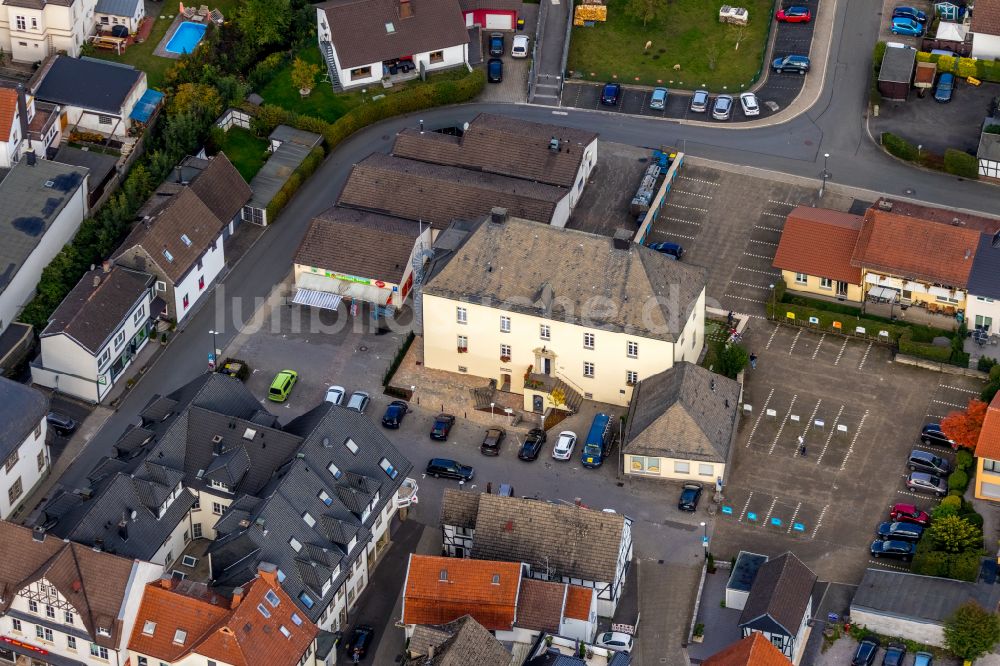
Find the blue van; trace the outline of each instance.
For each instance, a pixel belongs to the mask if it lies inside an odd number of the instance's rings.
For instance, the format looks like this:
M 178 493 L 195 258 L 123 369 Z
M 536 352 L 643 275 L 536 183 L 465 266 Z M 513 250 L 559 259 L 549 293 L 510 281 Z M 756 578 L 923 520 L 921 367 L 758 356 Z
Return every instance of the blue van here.
M 610 443 L 610 429 L 611 417 L 603 413 L 597 413 L 593 420 L 582 451 L 582 463 L 584 467 L 593 468 L 599 467 L 603 462 L 603 458 L 607 454 Z

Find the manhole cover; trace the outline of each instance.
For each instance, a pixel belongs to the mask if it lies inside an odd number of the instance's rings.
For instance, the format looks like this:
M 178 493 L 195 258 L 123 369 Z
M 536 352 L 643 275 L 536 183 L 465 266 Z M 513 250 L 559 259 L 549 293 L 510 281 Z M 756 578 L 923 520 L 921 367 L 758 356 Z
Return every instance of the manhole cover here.
M 905 189 L 904 190 L 904 194 L 911 195 L 915 194 L 915 190 L 911 188 L 907 188 Z
M 358 347 L 358 351 L 363 352 L 369 351 L 368 350 L 367 346 L 363 345 L 362 345 Z

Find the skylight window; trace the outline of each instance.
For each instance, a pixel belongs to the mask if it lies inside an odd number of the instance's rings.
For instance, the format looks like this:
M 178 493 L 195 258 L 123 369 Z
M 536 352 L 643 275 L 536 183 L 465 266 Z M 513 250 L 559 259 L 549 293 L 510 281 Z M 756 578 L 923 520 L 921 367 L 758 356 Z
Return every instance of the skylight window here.
M 292 638 L 291 637 L 291 632 L 283 625 L 279 626 L 279 631 L 288 639 Z
M 249 427 L 245 429 L 243 434 L 243 438 L 247 440 L 251 440 L 252 441 L 257 433 L 257 431 Z
M 275 608 L 279 606 L 280 600 L 276 593 L 272 590 L 268 590 L 265 595 L 265 598 L 270 605 Z
M 339 479 L 341 477 L 342 473 L 336 465 L 335 463 L 331 462 L 328 467 L 328 471 L 332 474 L 335 479 Z
M 294 537 L 290 537 L 289 544 L 295 552 L 299 552 L 301 550 L 302 546 L 301 542 L 300 542 Z
M 385 27 L 387 34 L 392 34 L 395 32 L 395 28 L 393 23 L 391 22 L 385 22 Z
M 350 438 L 345 440 L 345 445 L 352 453 L 356 455 L 358 451 L 358 447 L 356 443 Z
M 186 631 L 181 629 L 177 629 L 174 635 L 173 642 L 174 644 L 183 645 L 186 640 Z
M 303 520 L 309 527 L 313 527 L 317 521 L 312 517 L 310 513 L 306 512 L 302 516 Z
M 291 615 L 291 619 L 293 623 L 297 626 L 301 626 L 302 624 L 302 620 L 300 616 L 296 613 L 293 612 Z
M 333 501 L 331 496 L 324 490 L 321 490 L 318 496 L 321 501 L 327 506 L 331 506 Z
M 185 245 L 185 246 L 189 247 L 193 244 L 192 243 L 191 239 L 185 234 L 181 234 L 180 238 Z
M 162 254 L 163 252 L 163 256 L 167 259 L 167 261 L 172 263 L 174 260 L 173 256 L 169 251 L 168 249 L 164 248 Z
M 380 466 L 391 479 L 395 479 L 398 475 L 398 470 L 396 470 L 388 460 L 389 459 L 383 457 L 380 462 Z
M 304 591 L 299 594 L 298 597 L 305 607 L 310 609 L 315 606 L 315 601 Z
M 142 633 L 145 635 L 150 636 L 154 635 L 155 630 L 156 626 L 156 622 L 151 620 L 146 620 L 144 623 Z
M 269 610 L 262 604 L 258 604 L 257 609 L 260 614 L 265 618 L 270 618 L 271 614 Z

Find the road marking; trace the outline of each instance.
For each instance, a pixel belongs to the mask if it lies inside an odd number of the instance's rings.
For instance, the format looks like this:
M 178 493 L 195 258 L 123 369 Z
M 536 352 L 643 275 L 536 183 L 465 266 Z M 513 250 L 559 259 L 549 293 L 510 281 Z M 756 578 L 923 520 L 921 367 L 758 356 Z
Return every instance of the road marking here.
M 773 199 L 768 199 L 769 204 L 770 203 L 787 206 L 789 207 L 793 207 L 793 208 L 799 205 L 800 204 L 795 204 L 781 201 L 771 200 Z
M 931 499 L 931 495 L 922 494 L 918 494 L 914 492 L 907 490 L 897 490 L 897 493 L 901 494 L 918 499 L 923 500 Z
M 810 417 L 808 422 L 805 427 L 804 431 L 802 433 L 801 438 L 804 442 L 806 436 L 808 432 L 812 426 L 816 415 L 823 399 L 819 399 Z
M 843 471 L 846 467 L 847 462 L 851 454 L 860 434 L 865 421 L 870 411 L 866 409 L 856 429 L 855 434 L 850 445 L 847 453 L 839 469 Z
M 762 409 L 760 411 L 753 427 L 747 442 L 746 447 L 749 448 L 751 444 L 754 435 L 765 413 L 770 400 L 776 390 L 772 387 L 766 399 Z
M 684 180 L 706 184 L 713 186 L 717 186 L 721 183 L 691 177 L 681 175 L 683 176 L 679 176 L 679 179 Z
M 797 516 L 802 505 L 802 501 L 798 502 L 791 518 L 789 521 L 789 525 L 787 531 L 785 532 L 790 533 L 794 527 Z
M 826 333 L 822 333 L 820 340 L 817 345 L 811 358 L 815 360 L 817 356 L 823 342 L 826 336 Z
M 932 419 L 935 419 L 940 420 L 946 418 L 946 416 L 937 415 L 933 414 L 927 414 L 926 416 Z
M 767 271 L 746 267 L 741 266 L 737 266 L 737 269 L 753 272 L 760 274 L 767 275 L 771 277 L 776 277 L 781 274 L 771 271 Z M 768 288 L 771 289 L 770 285 Z
M 845 350 L 848 345 L 848 338 L 845 338 L 842 346 L 836 358 L 834 365 L 838 365 Z
M 834 420 L 825 443 L 817 459 L 817 465 L 820 464 L 834 435 L 837 431 L 837 425 L 845 407 L 843 404 L 842 404 Z
M 777 332 L 780 328 L 780 325 L 775 325 L 774 330 L 771 335 L 765 348 L 766 350 L 770 349 L 772 342 L 775 337 Z M 773 388 L 772 391 L 773 393 Z
M 870 342 L 858 366 L 857 370 L 862 370 L 868 357 L 870 351 L 871 351 L 874 342 Z
M 771 515 L 776 504 L 779 499 L 775 496 L 769 508 L 765 518 L 763 522 L 765 525 L 769 524 Z
M 744 255 L 756 258 L 763 259 L 769 262 L 773 261 L 774 257 L 772 256 L 767 256 L 755 254 L 748 252 L 744 252 Z
M 948 389 L 976 395 L 980 395 L 981 391 L 974 390 L 942 384 L 939 384 L 939 387 Z
M 804 329 L 800 327 L 797 332 L 795 337 L 791 345 L 788 353 L 791 355 L 796 345 L 798 340 L 802 333 Z
M 889 564 L 885 563 L 878 559 L 870 559 L 869 562 L 874 565 L 887 568 L 905 572 L 909 572 L 911 569 L 897 565 Z
M 776 217 L 783 219 L 787 218 L 787 215 L 785 214 L 772 213 L 768 212 L 763 212 L 762 215 Z
M 701 226 L 700 222 L 696 222 L 688 220 L 666 216 L 661 216 L 657 219 L 663 219 L 679 223 L 694 225 L 699 227 Z
M 768 453 L 770 455 L 772 454 L 781 435 L 784 427 L 791 413 L 798 395 L 794 394 L 792 398 L 787 412 L 776 434 Z
M 724 294 L 724 297 L 727 297 L 747 301 L 755 303 L 767 303 L 767 299 L 759 299 L 748 297 L 734 295 L 726 293 L 728 294 Z M 758 318 L 763 318 L 762 316 L 758 315 L 749 315 Z
M 821 525 L 826 512 L 830 505 L 825 505 L 821 511 L 813 531 L 810 538 L 815 538 Z
M 753 243 L 763 244 L 775 247 L 779 246 L 778 245 L 778 243 L 753 239 L 749 239 L 749 242 L 755 242 Z
M 752 490 L 741 512 L 738 522 L 742 522 L 750 503 L 754 493 Z
M 783 230 L 779 228 L 775 228 L 757 224 L 753 225 L 754 229 L 755 228 L 772 232 L 781 233 Z
M 568 116 L 568 112 L 562 111 L 552 111 L 552 115 Z
M 683 205 L 672 202 L 667 202 L 667 205 L 675 207 L 689 210 L 693 210 L 705 213 L 707 213 L 708 209 L 697 207 Z
M 957 404 L 935 399 L 932 399 L 932 402 L 945 405 L 951 407 L 961 410 L 967 409 L 968 405 L 963 405 Z
M 767 286 L 741 282 L 731 280 L 729 284 L 732 285 L 736 285 L 745 287 L 769 291 L 772 289 L 768 284 Z
M 712 196 L 688 191 L 679 189 L 673 189 L 672 192 L 690 195 L 690 196 L 694 196 L 708 199 L 712 199 Z
M 669 236 L 674 236 L 688 240 L 694 241 L 697 238 L 694 236 L 687 235 L 668 230 L 664 230 L 664 233 Z

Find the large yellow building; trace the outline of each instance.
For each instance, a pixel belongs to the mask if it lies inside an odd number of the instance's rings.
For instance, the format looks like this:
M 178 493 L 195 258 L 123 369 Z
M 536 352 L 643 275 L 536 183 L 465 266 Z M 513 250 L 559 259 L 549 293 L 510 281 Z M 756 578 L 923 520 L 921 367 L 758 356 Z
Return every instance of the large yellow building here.
M 503 209 L 496 209 L 486 221 L 455 225 L 439 237 L 421 301 L 425 365 L 429 368 L 464 373 L 495 380 L 499 389 L 524 395 L 524 410 L 542 413 L 550 407 L 572 408 L 581 398 L 625 406 L 636 383 L 681 361 L 697 362 L 704 340 L 705 272 L 700 268 L 689 266 L 628 240 L 557 228 L 508 216 Z

